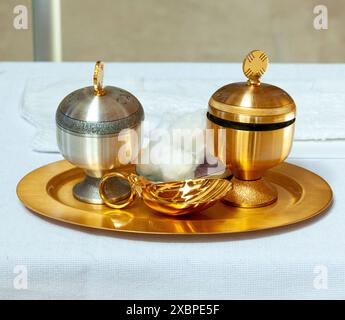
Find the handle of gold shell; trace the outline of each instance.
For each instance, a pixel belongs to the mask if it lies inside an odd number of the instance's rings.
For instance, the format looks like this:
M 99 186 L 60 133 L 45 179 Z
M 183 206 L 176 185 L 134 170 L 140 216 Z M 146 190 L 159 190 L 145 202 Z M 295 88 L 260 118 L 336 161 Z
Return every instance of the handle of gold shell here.
M 100 195 L 105 204 L 110 207 L 116 209 L 121 209 L 129 206 L 135 201 L 137 194 L 135 186 L 135 182 L 134 184 L 130 179 L 130 176 L 117 172 L 112 172 L 104 175 L 100 181 L 99 190 Z M 130 185 L 131 193 L 129 197 L 123 201 L 117 204 L 110 201 L 108 199 L 106 195 L 105 188 L 107 180 L 114 177 L 115 177 L 126 180 L 128 181 Z

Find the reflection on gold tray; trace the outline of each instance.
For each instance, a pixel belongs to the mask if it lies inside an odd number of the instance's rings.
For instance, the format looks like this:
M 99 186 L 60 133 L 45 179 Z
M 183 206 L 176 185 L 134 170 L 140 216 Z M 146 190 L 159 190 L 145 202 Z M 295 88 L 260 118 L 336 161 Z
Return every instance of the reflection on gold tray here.
M 219 202 L 212 207 L 198 213 L 177 218 L 162 215 L 145 206 L 140 200 L 128 209 L 115 210 L 103 205 L 94 205 L 81 202 L 75 199 L 72 194 L 72 187 L 83 178 L 83 171 L 63 160 L 49 164 L 33 171 L 24 177 L 17 186 L 17 195 L 26 207 L 44 216 L 61 221 L 82 226 L 108 230 L 138 233 L 167 234 L 209 234 L 234 233 L 266 229 L 288 225 L 311 218 L 319 214 L 329 206 L 332 200 L 332 191 L 327 182 L 317 175 L 303 168 L 287 163 L 283 163 L 275 168 L 268 171 L 265 176 L 267 180 L 273 183 L 278 191 L 278 201 L 265 207 L 251 209 L 231 207 Z M 120 171 L 132 172 L 135 167 L 127 166 Z

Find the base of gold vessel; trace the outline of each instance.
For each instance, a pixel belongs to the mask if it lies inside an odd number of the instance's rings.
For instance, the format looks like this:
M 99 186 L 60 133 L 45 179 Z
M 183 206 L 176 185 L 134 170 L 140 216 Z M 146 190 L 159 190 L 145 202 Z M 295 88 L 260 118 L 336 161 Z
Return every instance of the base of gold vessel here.
M 278 194 L 276 188 L 268 182 L 266 182 L 263 178 L 256 180 L 251 181 L 241 180 L 235 177 L 233 177 L 231 181 L 233 184 L 233 188 L 223 200 L 223 202 L 232 206 L 247 208 L 254 208 L 266 206 L 271 204 L 277 200 Z

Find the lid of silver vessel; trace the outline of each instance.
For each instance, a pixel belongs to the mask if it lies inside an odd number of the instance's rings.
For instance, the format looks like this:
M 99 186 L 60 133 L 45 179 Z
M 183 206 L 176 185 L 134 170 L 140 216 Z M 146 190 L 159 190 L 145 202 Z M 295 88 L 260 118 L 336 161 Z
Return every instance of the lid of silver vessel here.
M 65 130 L 80 134 L 89 134 L 96 135 L 115 134 L 119 133 L 122 129 L 132 128 L 138 125 L 144 118 L 144 111 L 142 106 L 138 99 L 131 93 L 123 89 L 112 86 L 107 86 L 103 87 L 103 75 L 104 65 L 102 61 L 96 62 L 93 78 L 93 86 L 85 87 L 77 90 L 67 95 L 61 102 L 58 107 L 56 114 L 56 122 L 59 127 Z

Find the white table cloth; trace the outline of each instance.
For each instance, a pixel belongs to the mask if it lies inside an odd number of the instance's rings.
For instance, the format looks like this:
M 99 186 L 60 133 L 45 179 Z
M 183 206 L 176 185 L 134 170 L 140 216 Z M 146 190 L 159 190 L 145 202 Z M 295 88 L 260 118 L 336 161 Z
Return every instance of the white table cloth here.
M 181 237 L 175 236 L 148 236 L 98 231 L 76 227 L 42 218 L 28 211 L 17 199 L 15 189 L 19 180 L 31 170 L 62 158 L 59 154 L 33 152 L 31 146 L 35 129 L 20 117 L 19 112 L 27 79 L 33 76 L 72 74 L 87 75 L 90 69 L 90 63 L 0 63 L 0 146 L 1 150 L 0 165 L 0 298 L 6 299 L 53 298 L 172 299 L 266 299 L 311 299 L 345 298 L 345 142 L 342 138 L 323 141 L 296 141 L 288 161 L 312 170 L 326 179 L 333 188 L 335 201 L 329 211 L 324 215 L 310 222 L 276 230 L 238 235 Z M 146 76 L 172 78 L 190 76 L 212 79 L 213 74 L 226 73 L 227 64 L 169 64 L 119 63 L 111 65 L 112 70 L 136 77 Z M 318 74 L 327 87 L 327 75 L 332 78 L 331 84 L 345 72 L 345 65 L 282 65 L 289 78 L 298 77 L 300 81 L 304 81 L 300 74 L 313 70 L 314 75 Z M 18 285 L 18 270 L 27 270 L 27 288 Z

